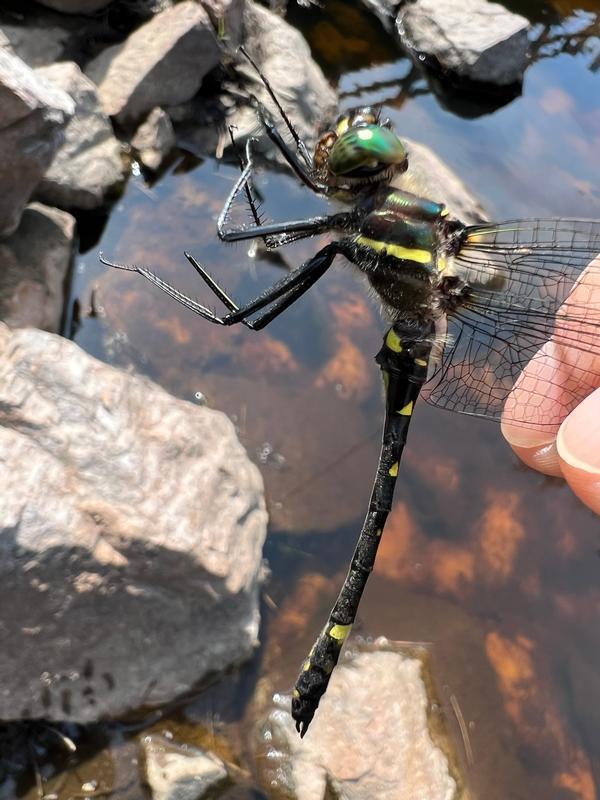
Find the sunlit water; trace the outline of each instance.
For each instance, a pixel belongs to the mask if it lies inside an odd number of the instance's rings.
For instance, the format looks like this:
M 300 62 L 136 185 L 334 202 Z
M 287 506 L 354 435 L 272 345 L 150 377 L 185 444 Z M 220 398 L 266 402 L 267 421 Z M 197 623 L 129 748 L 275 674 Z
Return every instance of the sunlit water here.
M 215 274 L 237 299 L 249 298 L 281 275 L 281 266 L 248 256 L 247 246 L 224 247 L 215 240 L 215 221 L 237 171 L 208 157 L 201 163 L 181 154 L 153 186 L 133 175 L 97 243 L 77 258 L 72 290 L 85 315 L 74 339 L 88 351 L 112 363 L 136 367 L 176 395 L 193 401 L 198 391 L 235 421 L 241 439 L 264 475 L 271 517 L 266 553 L 273 573 L 265 588 L 260 652 L 251 664 L 160 724 L 192 742 L 215 728 L 230 739 L 235 758 L 253 770 L 260 766 L 244 760 L 260 701 L 248 702 L 261 676 L 264 696 L 291 688 L 299 664 L 336 595 L 367 504 L 377 456 L 382 409 L 379 372 L 373 360 L 385 327 L 359 280 L 341 266 L 331 271 L 311 292 L 262 333 L 210 326 L 130 274 L 102 271 L 96 259 L 100 248 L 116 259 L 145 263 L 194 296 L 204 291 L 181 253 L 188 249 Z M 422 404 L 414 416 L 393 512 L 356 625 L 363 635 L 434 642 L 433 661 L 443 703 L 458 702 L 470 733 L 475 762 L 468 772 L 475 795 L 490 800 L 532 798 L 593 800 L 600 775 L 600 658 L 599 521 L 561 484 L 521 467 L 492 424 L 442 412 Z M 527 72 L 522 95 L 493 113 L 463 118 L 442 107 L 423 78 L 405 86 L 410 67 L 377 21 L 357 4 L 337 1 L 322 9 L 292 9 L 289 18 L 303 30 L 319 63 L 340 91 L 342 108 L 366 101 L 383 102 L 398 132 L 429 145 L 462 177 L 493 218 L 537 216 L 600 217 L 600 81 L 597 38 L 569 52 L 538 60 Z M 263 172 L 260 181 L 270 218 L 299 218 L 323 206 L 291 177 Z M 551 23 L 554 34 L 599 23 L 595 2 L 583 9 L 556 1 L 555 6 L 512 2 L 511 8 L 530 14 L 538 32 Z M 287 264 L 298 264 L 319 247 L 315 240 L 286 250 Z M 132 754 L 112 736 L 116 775 Z M 137 786 L 118 795 L 136 797 Z M 92 298 L 97 314 L 86 317 Z

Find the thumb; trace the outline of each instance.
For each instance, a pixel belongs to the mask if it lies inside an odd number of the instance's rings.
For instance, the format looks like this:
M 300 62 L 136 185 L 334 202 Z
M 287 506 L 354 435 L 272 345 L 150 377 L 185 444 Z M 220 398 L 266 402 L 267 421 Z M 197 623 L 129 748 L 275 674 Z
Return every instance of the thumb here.
M 588 507 L 600 515 L 600 389 L 596 389 L 576 407 L 564 421 L 559 430 L 556 442 L 556 450 L 562 473 L 573 491 Z

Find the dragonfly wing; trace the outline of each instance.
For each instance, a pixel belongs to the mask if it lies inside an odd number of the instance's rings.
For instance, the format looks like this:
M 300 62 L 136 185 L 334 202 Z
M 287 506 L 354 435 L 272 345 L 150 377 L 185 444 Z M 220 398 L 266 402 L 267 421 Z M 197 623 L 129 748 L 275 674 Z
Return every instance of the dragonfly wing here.
M 600 385 L 600 258 L 600 221 L 540 220 L 510 221 L 499 225 L 475 226 L 466 229 L 462 245 L 456 256 L 456 270 L 473 288 L 465 303 L 448 318 L 448 331 L 438 369 L 427 387 L 426 398 L 432 404 L 459 412 L 542 428 L 557 428 L 562 420 L 582 398 Z M 520 390 L 517 394 L 511 391 L 517 382 Z

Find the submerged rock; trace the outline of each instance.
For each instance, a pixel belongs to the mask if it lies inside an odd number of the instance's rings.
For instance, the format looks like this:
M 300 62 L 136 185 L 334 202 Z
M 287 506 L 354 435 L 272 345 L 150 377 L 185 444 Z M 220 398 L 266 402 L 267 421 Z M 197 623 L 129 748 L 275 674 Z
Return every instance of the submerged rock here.
M 436 721 L 434 741 L 429 721 L 436 699 L 430 696 L 431 678 L 427 673 L 423 652 L 403 653 L 378 642 L 375 647 L 354 653 L 338 666 L 306 736 L 300 740 L 289 712 L 289 698 L 276 710 L 271 713 L 263 730 L 263 746 L 267 751 L 266 758 L 259 758 L 264 786 L 278 787 L 282 795 L 300 800 L 318 800 L 329 795 L 354 800 L 414 800 L 421 797 L 430 800 L 458 800 L 465 796 L 456 781 L 447 755 L 452 749 L 449 742 L 443 739 L 441 719 Z
M 64 130 L 64 140 L 36 191 L 36 195 L 44 202 L 64 208 L 92 209 L 102 205 L 108 196 L 123 180 L 124 166 L 119 142 L 114 135 L 110 121 L 101 108 L 95 86 L 81 71 L 75 62 L 62 62 L 36 70 L 37 74 L 67 92 L 75 102 L 75 112 Z
M 0 326 L 0 479 L 3 489 L 0 499 L 0 602 L 3 608 L 0 659 L 0 717 L 5 720 L 28 717 L 89 721 L 126 714 L 129 709 L 163 703 L 183 693 L 203 679 L 247 658 L 257 642 L 258 616 L 257 595 L 266 522 L 262 480 L 236 438 L 232 423 L 221 413 L 176 399 L 145 378 L 132 376 L 101 363 L 60 337 L 34 330 L 11 331 Z
M 222 761 L 215 755 L 190 745 L 180 746 L 161 735 L 153 734 L 142 738 L 146 783 L 150 789 L 152 800 L 200 800 L 213 792 L 215 788 L 227 780 L 228 772 Z
M 120 124 L 130 124 L 137 121 L 158 105 L 183 103 L 195 95 L 205 75 L 219 63 L 220 53 L 212 23 L 206 9 L 191 0 L 185 1 L 160 13 L 132 33 L 124 43 L 107 48 L 88 64 L 85 71 L 98 87 L 98 93 L 105 113 L 116 118 Z
M 0 151 L 2 155 L 0 162 L 0 236 L 9 235 L 17 229 L 23 209 L 53 158 L 60 145 L 62 130 L 74 110 L 73 100 L 64 91 L 45 82 L 20 59 L 5 48 L 0 48 Z
M 463 0 L 459 3 L 449 0 L 416 0 L 403 6 L 397 19 L 397 29 L 403 43 L 412 50 L 434 57 L 443 70 L 447 70 L 464 79 L 478 83 L 506 86 L 521 82 L 528 63 L 528 35 L 529 23 L 524 17 L 510 12 L 501 5 L 485 0 Z
M 71 214 L 33 202 L 24 210 L 18 230 L 0 243 L 0 318 L 11 327 L 34 327 L 53 332 L 59 332 L 64 306 L 64 285 L 71 263 L 75 231 L 75 221 Z

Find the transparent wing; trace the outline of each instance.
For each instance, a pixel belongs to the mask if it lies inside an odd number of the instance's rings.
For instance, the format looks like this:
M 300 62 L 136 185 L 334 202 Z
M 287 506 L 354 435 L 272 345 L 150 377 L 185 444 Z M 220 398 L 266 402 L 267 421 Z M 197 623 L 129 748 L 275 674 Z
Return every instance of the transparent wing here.
M 448 329 L 437 369 L 426 390 L 426 399 L 434 405 L 464 413 L 538 427 L 557 426 L 580 400 L 600 385 L 600 258 L 600 221 L 536 219 L 467 227 L 455 260 L 455 272 L 472 287 L 470 297 L 447 320 Z M 516 382 L 520 389 L 518 404 L 511 392 Z

